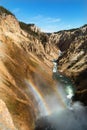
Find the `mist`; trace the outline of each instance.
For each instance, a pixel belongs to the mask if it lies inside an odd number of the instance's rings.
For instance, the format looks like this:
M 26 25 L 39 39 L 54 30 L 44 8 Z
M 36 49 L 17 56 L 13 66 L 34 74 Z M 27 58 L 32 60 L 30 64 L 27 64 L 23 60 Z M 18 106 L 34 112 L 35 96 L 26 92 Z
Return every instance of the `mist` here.
M 57 112 L 53 114 L 49 117 L 48 117 L 50 122 L 54 127 L 55 125 L 56 130 L 87 130 L 87 112 L 86 108 L 82 106 L 79 102 L 77 102 L 73 104 L 72 109 L 73 110 L 67 109 L 69 108 L 63 109 L 62 110 Z
M 36 122 L 35 130 L 87 130 L 87 107 L 82 104 L 82 103 L 78 101 L 79 102 L 72 102 L 72 105 L 70 106 L 68 106 L 67 101 L 68 103 L 67 99 L 68 100 L 66 96 L 65 91 L 63 88 L 63 86 L 59 86 L 59 83 L 56 87 L 56 91 L 58 91 L 60 95 L 60 97 L 62 101 L 65 104 L 63 105 L 59 102 L 61 101 L 57 99 L 54 95 L 50 95 L 46 96 L 46 100 L 48 104 L 49 107 L 50 105 L 50 108 L 51 114 L 46 116 L 40 117 Z
M 42 81 L 41 78 L 39 83 L 37 79 L 36 82 L 36 86 L 32 83 L 26 80 L 26 82 L 30 92 L 32 93 L 37 103 L 35 106 L 35 107 L 39 107 L 36 109 L 39 109 L 39 113 L 36 114 L 39 114 L 36 119 L 37 119 L 35 123 L 35 130 L 87 130 L 87 107 L 85 106 L 80 102 L 79 101 L 77 102 L 72 101 L 72 103 L 69 107 L 69 104 L 70 100 L 68 100 L 65 90 L 65 86 L 64 88 L 63 84 L 59 84 L 58 81 L 55 87 L 54 85 L 55 89 L 54 88 L 47 87 L 46 81 L 44 85 L 43 79 Z M 49 91 L 47 91 L 48 89 L 49 88 Z
M 57 111 L 53 113 L 49 116 L 45 117 L 43 117 L 36 122 L 36 126 L 35 130 L 87 130 L 87 108 L 83 106 L 80 102 L 77 102 L 73 104 L 72 109 L 73 110 L 66 108 L 65 110 L 64 108 Z

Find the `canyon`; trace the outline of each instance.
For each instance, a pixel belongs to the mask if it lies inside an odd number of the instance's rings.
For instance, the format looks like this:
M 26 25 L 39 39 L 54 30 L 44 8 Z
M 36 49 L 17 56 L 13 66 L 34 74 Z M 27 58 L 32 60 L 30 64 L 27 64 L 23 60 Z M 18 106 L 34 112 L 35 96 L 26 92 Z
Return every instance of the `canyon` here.
M 4 121 L 2 126 L 0 126 L 1 129 L 4 130 L 3 125 L 6 130 L 6 126 L 10 130 L 34 130 L 35 125 L 35 121 L 38 117 L 38 115 L 43 114 L 48 114 L 55 110 L 49 102 L 49 107 L 46 107 L 50 99 L 54 101 L 53 99 L 56 98 L 60 99 L 60 97 L 56 91 L 55 86 L 55 82 L 52 77 L 52 68 L 53 66 L 51 61 L 58 58 L 58 70 L 61 74 L 65 75 L 70 78 L 75 85 L 77 91 L 73 100 L 77 101 L 81 101 L 85 105 L 87 105 L 87 48 L 87 24 L 79 28 L 68 30 L 63 30 L 58 32 L 50 33 L 45 33 L 40 31 L 40 29 L 33 24 L 27 24 L 17 20 L 17 19 L 13 14 L 3 7 L 0 7 L 0 112 L 2 116 L 7 116 L 4 118 L 0 118 L 0 122 Z M 65 107 L 61 100 L 58 100 L 58 103 Z M 43 108 L 39 109 L 40 105 L 36 103 L 39 102 Z M 59 58 L 59 52 L 61 50 L 62 54 Z M 48 98 L 48 94 L 53 96 Z M 47 99 L 47 104 L 46 102 Z

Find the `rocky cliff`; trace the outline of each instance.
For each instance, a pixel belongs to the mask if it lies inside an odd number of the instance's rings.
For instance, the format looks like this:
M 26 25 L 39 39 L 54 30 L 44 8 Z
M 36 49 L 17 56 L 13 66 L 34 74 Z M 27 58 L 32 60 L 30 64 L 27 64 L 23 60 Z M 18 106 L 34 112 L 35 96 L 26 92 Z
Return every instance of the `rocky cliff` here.
M 58 62 L 59 66 L 59 68 L 58 66 L 59 71 L 64 73 L 68 76 L 72 78 L 76 85 L 77 91 L 76 97 L 74 97 L 78 100 L 80 99 L 82 101 L 86 104 L 87 104 L 86 97 L 87 99 L 87 25 L 85 25 L 81 27 L 76 29 L 68 30 L 61 31 L 53 34 L 51 34 L 50 38 L 50 42 L 55 44 L 56 47 L 57 45 L 59 49 L 63 52 L 61 57 L 60 57 Z
M 77 89 L 77 94 L 75 98 L 75 99 L 79 99 L 85 103 L 87 105 L 86 97 L 87 95 L 87 80 L 86 82 L 87 76 L 87 27 L 86 25 L 80 28 L 72 30 L 66 30 L 51 34 L 47 34 L 42 32 L 33 24 L 26 24 L 22 22 L 19 22 L 13 14 L 7 10 L 2 7 L 0 7 L 0 96 L 2 107 L 5 106 L 6 110 L 8 112 L 7 116 L 4 112 L 2 112 L 2 116 L 9 117 L 10 123 L 9 129 L 14 128 L 12 129 L 25 130 L 33 130 L 35 121 L 39 112 L 38 107 L 36 107 L 37 103 L 32 93 L 36 94 L 39 93 L 39 99 L 43 100 L 38 89 L 43 92 L 46 97 L 46 93 L 51 93 L 50 89 L 51 89 L 53 93 L 55 91 L 54 84 L 55 84 L 52 79 L 52 64 L 50 60 L 51 60 L 58 57 L 58 50 L 59 50 L 63 51 L 63 55 L 59 58 L 59 71 L 60 71 L 73 79 L 76 85 Z M 4 130 L 4 128 L 2 128 L 0 125 L 0 129 Z M 38 86 L 42 86 L 40 88 L 36 87 Z M 45 90 L 44 88 L 46 88 L 46 92 Z
M 30 30 L 33 34 L 32 34 L 23 29 L 18 21 L 14 15 L 13 15 L 7 10 L 2 7 L 1 8 L 2 12 L 1 10 L 0 17 L 0 98 L 2 102 L 6 108 L 6 111 L 8 111 L 8 113 L 6 116 L 5 112 L 0 113 L 2 114 L 1 116 L 7 119 L 7 117 L 9 122 L 7 125 L 3 125 L 8 122 L 5 121 L 3 122 L 3 118 L 0 118 L 0 122 L 4 123 L 0 125 L 0 129 L 4 130 L 5 129 L 9 128 L 10 130 L 14 129 L 21 130 L 33 130 L 35 121 L 40 112 L 39 113 L 39 108 L 37 103 L 37 99 L 35 99 L 35 95 L 39 94 L 38 100 L 43 101 L 40 99 L 42 99 L 39 93 L 40 93 L 36 88 L 38 85 L 43 86 L 49 90 L 46 91 L 50 91 L 50 86 L 53 84 L 51 76 L 51 71 L 50 62 L 47 62 L 49 57 L 50 58 L 52 57 L 47 54 L 45 54 L 45 50 L 44 46 L 41 41 L 38 37 L 34 35 L 36 32 L 31 29 Z M 0 108 L 1 111 L 3 106 L 1 107 Z

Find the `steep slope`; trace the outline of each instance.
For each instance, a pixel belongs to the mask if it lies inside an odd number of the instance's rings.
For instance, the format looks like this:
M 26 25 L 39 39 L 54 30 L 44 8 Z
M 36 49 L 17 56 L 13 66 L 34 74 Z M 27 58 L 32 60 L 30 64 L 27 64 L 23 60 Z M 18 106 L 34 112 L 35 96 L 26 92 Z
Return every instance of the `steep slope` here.
M 58 66 L 59 71 L 65 73 L 65 74 L 73 79 L 76 85 L 78 93 L 77 91 L 76 99 L 79 100 L 81 100 L 83 102 L 87 105 L 87 100 L 86 102 L 87 94 L 87 25 L 85 25 L 80 28 L 69 30 L 67 30 L 61 31 L 57 33 L 51 34 L 50 38 L 50 42 L 54 42 L 55 46 L 58 46 L 59 48 L 63 53 L 61 57 L 59 59 L 59 68 Z
M 52 80 L 52 76 L 50 64 L 50 59 L 49 61 L 47 60 L 51 58 L 51 54 L 49 57 L 49 54 L 45 54 L 45 50 L 44 46 L 38 38 L 30 34 L 26 31 L 22 29 L 21 28 L 19 23 L 16 18 L 8 13 L 5 12 L 5 15 L 1 14 L 0 17 L 0 98 L 2 102 L 6 105 L 6 109 L 10 112 L 9 119 L 10 117 L 13 123 L 14 129 L 23 130 L 33 130 L 35 126 L 35 122 L 37 118 L 43 114 L 49 113 L 49 111 L 46 105 L 45 101 L 45 97 L 48 93 L 52 93 L 57 95 L 55 90 L 53 87 L 54 83 Z M 4 117 L 5 117 L 5 113 L 2 113 Z M 11 124 L 9 124 L 9 129 L 11 126 Z M 1 126 L 0 129 L 2 129 Z M 7 127 L 3 128 L 6 129 L 6 128 Z
M 6 129 L 13 130 L 17 130 L 14 125 L 10 114 L 7 107 L 6 108 L 6 104 L 1 100 L 0 101 L 0 129 L 2 130 Z
M 86 82 L 87 76 L 87 50 L 87 26 L 81 27 L 83 28 L 73 30 L 63 31 L 49 35 L 41 32 L 40 31 L 35 25 L 28 25 L 24 23 L 20 22 L 18 22 L 14 15 L 10 12 L 2 7 L 1 8 L 2 12 L 1 10 L 0 17 L 0 98 L 3 103 L 6 104 L 6 108 L 9 113 L 10 113 L 9 118 L 10 118 L 12 123 L 12 127 L 14 127 L 14 129 L 23 130 L 33 130 L 34 128 L 36 118 L 38 118 L 38 115 L 45 113 L 50 113 L 48 109 L 54 109 L 51 103 L 48 108 L 45 98 L 47 97 L 48 99 L 47 102 L 48 103 L 50 98 L 54 103 L 54 97 L 56 100 L 56 98 L 60 99 L 58 94 L 56 91 L 57 91 L 54 86 L 55 84 L 52 79 L 52 73 L 51 71 L 52 67 L 52 63 L 49 61 L 51 60 L 58 57 L 58 50 L 64 51 L 63 55 L 59 58 L 59 67 L 58 69 L 73 79 L 77 86 L 78 90 L 76 97 L 76 98 L 81 100 L 82 101 L 87 105 L 86 97 L 87 95 L 87 89 L 86 85 L 87 81 Z M 65 105 L 60 100 L 55 104 L 61 104 Z M 48 95 L 49 93 L 52 97 L 48 98 Z M 38 108 L 42 106 L 44 106 L 44 111 L 42 108 Z M 3 112 L 3 116 L 5 116 L 4 114 Z
M 23 83 L 19 80 L 22 80 L 21 76 L 23 72 L 24 74 L 24 69 L 22 65 L 22 73 L 21 71 L 19 76 L 15 73 L 19 72 L 17 73 L 19 74 L 20 69 L 19 68 L 21 67 L 19 66 L 23 64 L 22 58 L 17 57 L 20 55 L 21 52 L 21 55 L 25 55 L 22 53 L 25 51 L 21 50 L 20 41 L 20 37 L 21 37 L 23 41 L 23 39 L 20 33 L 20 31 L 21 31 L 18 23 L 16 19 L 11 15 L 6 15 L 5 18 L 2 18 L 2 16 L 0 16 L 0 97 L 6 104 L 9 111 L 10 112 L 13 119 L 14 123 L 18 129 L 25 129 L 23 130 L 31 129 L 33 123 L 34 117 L 32 114 L 31 109 L 32 111 L 32 107 L 30 102 L 23 90 L 22 91 Z M 21 82 L 19 83 L 21 87 L 20 89 L 16 81 Z M 10 26 L 11 24 L 11 28 Z M 15 27 L 16 25 L 16 29 Z
M 79 99 L 83 101 L 83 99 L 85 103 L 87 104 L 86 100 L 87 96 L 87 40 L 81 39 L 82 40 L 78 40 L 74 42 L 73 41 L 69 48 L 66 52 L 62 57 L 62 59 L 60 59 L 59 64 L 59 70 L 65 73 L 73 79 L 76 84 L 77 87 L 80 95 L 82 99 Z M 85 101 L 84 99 L 85 97 Z
M 50 44 L 49 39 L 49 35 L 45 33 L 40 31 L 40 29 L 33 24 L 26 24 L 22 22 L 19 22 L 20 26 L 24 31 L 28 33 L 27 36 L 30 40 L 31 38 L 31 43 L 28 45 L 30 46 L 29 51 L 36 53 L 34 54 L 36 55 L 42 59 L 43 59 L 46 64 L 48 64 L 46 63 L 50 64 L 50 60 L 52 60 L 52 59 L 57 57 L 58 55 L 58 48 L 55 47 L 54 44 Z
M 38 110 L 34 105 L 36 101 L 33 98 L 33 104 L 32 101 L 32 96 L 28 89 L 28 85 L 26 84 L 26 80 L 28 80 L 31 82 L 33 82 L 35 73 L 37 76 L 38 72 L 38 67 L 39 68 L 41 68 L 40 72 L 39 73 L 42 75 L 44 71 L 44 69 L 45 65 L 43 63 L 41 66 L 39 64 L 41 63 L 39 59 L 35 56 L 36 54 L 39 55 L 40 51 L 42 55 L 44 49 L 41 43 L 39 45 L 38 44 L 38 42 L 36 42 L 36 38 L 34 41 L 31 35 L 29 39 L 29 36 L 27 37 L 28 34 L 21 29 L 17 20 L 13 15 L 5 14 L 3 18 L 3 14 L 1 14 L 0 17 L 0 98 L 6 105 L 10 113 L 14 123 L 15 127 L 19 130 L 32 130 L 34 127 L 34 121 L 35 121 Z M 37 44 L 39 46 L 39 49 L 37 50 L 38 52 L 34 54 L 29 53 L 35 51 L 32 49 L 37 48 Z M 47 73 L 46 72 L 44 75 L 45 79 L 47 75 Z M 34 47 L 33 43 L 34 44 L 36 44 L 36 47 Z M 49 72 L 49 68 L 45 68 L 46 69 L 48 69 L 48 74 Z M 43 65 L 43 67 L 42 69 L 42 65 Z M 0 128 L 1 130 L 1 126 Z
M 61 51 L 63 51 L 67 50 L 72 42 L 77 41 L 83 39 L 85 40 L 86 39 L 87 31 L 87 25 L 85 25 L 79 28 L 67 30 L 63 30 L 52 34 L 50 36 L 50 40 L 49 38 L 50 42 L 50 43 L 54 43 L 57 47 L 59 47 Z

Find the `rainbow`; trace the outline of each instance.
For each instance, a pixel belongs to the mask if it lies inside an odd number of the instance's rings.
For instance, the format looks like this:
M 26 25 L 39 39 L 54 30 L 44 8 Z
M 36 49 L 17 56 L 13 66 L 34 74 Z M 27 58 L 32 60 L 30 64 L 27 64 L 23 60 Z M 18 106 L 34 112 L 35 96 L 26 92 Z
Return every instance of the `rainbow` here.
M 38 107 L 40 111 L 40 116 L 43 116 L 50 115 L 51 112 L 46 102 L 41 94 L 40 90 L 34 85 L 35 84 L 28 80 L 25 80 L 25 81 L 27 84 L 29 88 L 29 89 L 33 94 L 33 95 L 35 98 L 38 104 Z
M 37 86 L 32 82 L 34 81 L 31 81 L 27 79 L 25 81 L 29 89 L 29 90 L 33 95 L 36 101 L 38 106 L 34 106 L 37 107 L 39 111 L 39 116 L 38 114 L 39 117 L 43 116 L 41 117 L 49 115 L 58 110 L 62 108 L 65 108 L 66 106 L 66 102 L 65 104 L 63 94 L 61 96 L 61 91 L 55 86 L 54 88 L 53 85 L 51 89 L 53 89 L 51 90 L 55 92 L 55 95 L 50 95 L 49 94 L 49 99 L 50 101 L 49 101 L 44 97 L 42 92 L 39 90 L 38 86 Z M 54 99 L 52 103 L 50 105 L 51 100 L 55 97 L 53 96 L 57 96 L 56 97 L 57 100 Z

